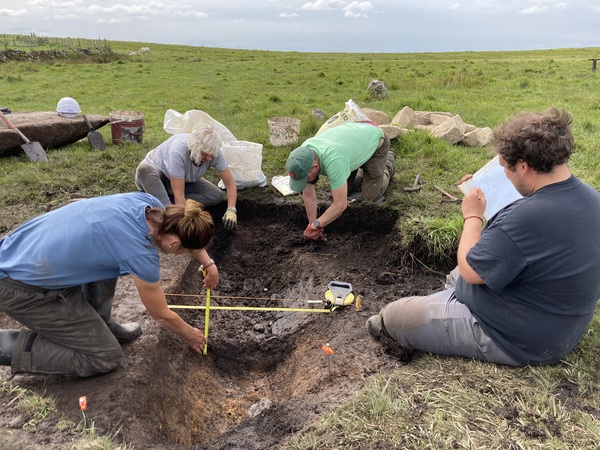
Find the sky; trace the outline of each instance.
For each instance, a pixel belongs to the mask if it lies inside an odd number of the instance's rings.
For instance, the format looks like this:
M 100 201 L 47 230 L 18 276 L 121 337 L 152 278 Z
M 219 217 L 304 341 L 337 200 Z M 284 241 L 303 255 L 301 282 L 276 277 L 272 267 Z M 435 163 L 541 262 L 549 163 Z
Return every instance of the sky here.
M 600 0 L 369 0 L 148 0 L 0 0 L 0 34 L 35 34 L 39 36 L 81 38 L 241 49 L 311 52 L 413 53 L 418 52 L 541 50 L 561 48 L 600 47 Z

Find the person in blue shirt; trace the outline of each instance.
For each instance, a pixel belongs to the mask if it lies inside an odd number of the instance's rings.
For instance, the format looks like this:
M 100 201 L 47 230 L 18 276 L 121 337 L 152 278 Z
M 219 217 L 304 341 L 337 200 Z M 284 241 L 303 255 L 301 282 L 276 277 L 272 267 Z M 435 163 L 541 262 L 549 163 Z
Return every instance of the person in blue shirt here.
M 184 204 L 185 200 L 190 198 L 199 202 L 206 207 L 210 207 L 226 201 L 227 208 L 222 219 L 225 229 L 232 230 L 236 228 L 237 222 L 237 212 L 236 208 L 237 194 L 237 187 L 231 171 L 228 166 L 225 156 L 221 149 L 222 142 L 219 136 L 212 126 L 204 124 L 192 132 L 177 134 L 172 136 L 153 150 L 149 151 L 142 162 L 138 165 L 135 175 L 135 183 L 139 190 L 150 194 L 159 199 L 164 206 L 172 204 Z M 208 170 L 213 167 L 217 170 L 226 190 L 226 193 L 209 181 L 203 178 Z
M 77 201 L 32 219 L 18 227 L 0 241 L 0 310 L 26 327 L 19 330 L 0 330 L 0 365 L 10 365 L 13 373 L 71 374 L 84 377 L 108 372 L 116 367 L 122 355 L 120 343 L 135 339 L 142 331 L 138 323 L 119 324 L 111 315 L 117 279 L 127 275 L 132 278 L 143 304 L 152 318 L 169 331 L 178 335 L 197 352 L 203 352 L 205 341 L 203 333 L 190 325 L 168 307 L 160 283 L 159 250 L 168 254 L 190 254 L 206 268 L 205 287 L 214 288 L 219 280 L 218 270 L 205 248 L 212 241 L 214 226 L 211 216 L 195 200 L 187 200 L 184 204 L 165 207 L 154 197 L 145 193 L 136 192 L 94 198 Z
M 523 113 L 511 118 L 494 130 L 493 142 L 507 177 L 522 196 L 493 215 L 482 230 L 486 205 L 485 192 L 474 186 L 462 199 L 464 226 L 457 250 L 458 265 L 447 278 L 446 289 L 426 296 L 405 297 L 389 303 L 367 321 L 367 330 L 376 338 L 390 338 L 402 347 L 447 355 L 454 355 L 513 366 L 550 364 L 558 362 L 576 347 L 594 314 L 600 294 L 600 193 L 571 174 L 567 164 L 574 147 L 570 114 L 561 109 L 551 108 L 543 113 Z

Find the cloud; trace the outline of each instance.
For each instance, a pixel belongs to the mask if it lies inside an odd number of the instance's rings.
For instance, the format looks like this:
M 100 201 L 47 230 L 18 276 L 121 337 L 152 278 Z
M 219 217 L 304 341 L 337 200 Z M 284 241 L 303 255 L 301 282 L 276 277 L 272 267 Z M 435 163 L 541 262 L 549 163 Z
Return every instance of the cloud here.
M 177 18 L 209 18 L 206 12 L 198 11 L 195 7 L 198 2 L 166 0 L 142 2 L 143 1 L 134 1 L 130 3 L 120 1 L 88 2 L 81 0 L 27 0 L 27 4 L 40 10 L 55 13 L 59 11 L 66 11 L 70 14 L 71 12 L 76 11 L 80 14 L 92 15 L 96 17 L 104 23 L 120 23 L 125 21 L 124 16 L 134 17 L 138 19 L 145 19 L 151 17 L 171 16 Z
M 347 18 L 368 18 L 368 14 L 373 10 L 373 4 L 369 1 L 353 1 L 349 2 L 344 0 L 317 0 L 314 2 L 308 2 L 301 6 L 303 10 L 321 11 L 328 10 L 339 10 L 343 12 L 343 16 Z
M 0 9 L 0 16 L 17 17 L 24 16 L 29 14 L 29 11 L 26 9 L 16 10 L 4 9 Z
M 373 9 L 373 5 L 369 2 L 362 2 L 354 1 L 349 4 L 342 9 L 344 13 L 344 17 L 355 18 L 368 18 L 367 13 Z
M 166 9 L 164 5 L 156 3 L 151 3 L 147 4 L 117 4 L 110 6 L 104 6 L 97 4 L 95 4 L 88 6 L 86 12 L 90 14 L 97 15 L 99 14 L 110 15 L 120 14 L 140 16 L 154 16 L 164 14 L 171 12 Z
M 519 13 L 522 14 L 533 14 L 540 13 L 547 10 L 548 8 L 547 6 L 541 5 L 534 5 L 534 6 L 520 10 Z
M 83 0 L 29 0 L 27 3 L 33 6 L 37 6 L 46 8 L 54 10 L 55 9 L 70 9 L 77 8 L 78 6 L 83 4 Z
M 61 15 L 57 14 L 49 17 L 46 17 L 46 19 L 57 21 L 70 20 L 74 20 L 79 19 L 77 18 L 79 17 L 74 14 L 69 14 Z
M 194 11 L 173 11 L 172 15 L 176 17 L 184 17 L 203 18 L 207 18 L 209 17 L 207 13 Z
M 351 11 L 345 11 L 344 13 L 344 17 L 349 18 L 367 18 L 369 17 L 365 14 L 355 12 Z
M 344 0 L 317 0 L 314 2 L 309 2 L 302 5 L 302 10 L 335 10 L 344 8 L 348 2 Z
M 3 32 L 89 38 L 104 36 L 111 39 L 250 49 L 305 51 L 372 51 L 374 47 L 381 51 L 398 52 L 411 51 L 516 50 L 581 46 L 598 48 L 600 41 L 596 23 L 600 15 L 600 0 L 587 1 L 551 0 L 430 0 L 424 1 L 392 0 L 266 0 L 254 2 L 243 0 L 212 2 L 196 0 L 0 0 L 0 22 Z M 361 32 L 351 37 L 348 32 L 348 21 L 360 22 Z M 298 29 L 311 29 L 310 33 L 299 36 Z
M 97 23 L 116 24 L 119 24 L 124 23 L 128 21 L 127 19 L 120 19 L 112 18 L 108 20 L 103 19 L 99 19 L 98 18 Z
M 553 10 L 560 11 L 567 9 L 568 5 L 566 4 L 568 3 L 560 2 L 559 3 L 549 4 L 537 4 L 528 8 L 523 9 L 518 12 L 521 14 L 534 14 L 541 13 L 547 11 Z

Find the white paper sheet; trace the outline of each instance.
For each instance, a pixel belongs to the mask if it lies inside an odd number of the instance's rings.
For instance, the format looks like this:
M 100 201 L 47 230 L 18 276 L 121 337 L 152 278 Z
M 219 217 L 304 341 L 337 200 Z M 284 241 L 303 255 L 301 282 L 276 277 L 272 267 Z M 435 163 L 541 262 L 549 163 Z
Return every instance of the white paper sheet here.
M 487 220 L 507 205 L 522 197 L 505 175 L 504 169 L 499 162 L 499 157 L 498 155 L 490 161 L 474 174 L 472 178 L 466 182 L 459 185 L 459 189 L 465 194 L 473 187 L 480 187 L 484 193 L 487 203 L 486 209 L 484 215 Z
M 285 196 L 292 195 L 298 193 L 290 189 L 290 179 L 289 175 L 287 176 L 274 176 L 271 181 L 272 184 L 279 192 Z

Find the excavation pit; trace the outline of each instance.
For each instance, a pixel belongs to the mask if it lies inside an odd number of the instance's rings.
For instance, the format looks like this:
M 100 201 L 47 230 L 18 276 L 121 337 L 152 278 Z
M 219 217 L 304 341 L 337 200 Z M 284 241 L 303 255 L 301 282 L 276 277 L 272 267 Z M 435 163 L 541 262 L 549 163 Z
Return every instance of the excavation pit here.
M 397 213 L 366 202 L 351 205 L 339 220 L 327 228 L 327 243 L 308 243 L 301 237 L 307 220 L 301 204 L 261 204 L 243 201 L 238 202 L 238 227 L 234 234 L 223 230 L 219 221 L 224 211 L 211 210 L 217 226 L 216 237 L 209 251 L 219 267 L 220 283 L 211 293 L 211 306 L 243 306 L 267 308 L 323 309 L 327 287 L 332 279 L 350 283 L 362 301 L 327 312 L 210 310 L 208 355 L 198 356 L 179 338 L 161 329 L 142 307 L 132 282 L 126 278 L 119 281 L 113 315 L 122 320 L 139 320 L 145 332 L 137 341 L 125 346 L 121 367 L 106 375 L 84 379 L 65 377 L 18 375 L 14 381 L 21 386 L 57 398 L 60 412 L 75 421 L 81 417 L 77 401 L 82 394 L 88 397 L 88 418 L 100 430 L 117 433 L 117 439 L 143 449 L 253 449 L 278 448 L 296 433 L 341 404 L 362 387 L 370 375 L 394 369 L 403 362 L 367 334 L 364 321 L 392 299 L 408 295 L 422 295 L 442 287 L 441 274 L 422 270 L 410 261 L 395 228 Z M 205 306 L 206 295 L 196 261 L 170 256 L 161 259 L 164 287 L 171 305 Z M 205 309 L 176 309 L 189 324 L 205 330 Z M 330 356 L 322 349 L 326 343 L 334 351 Z

